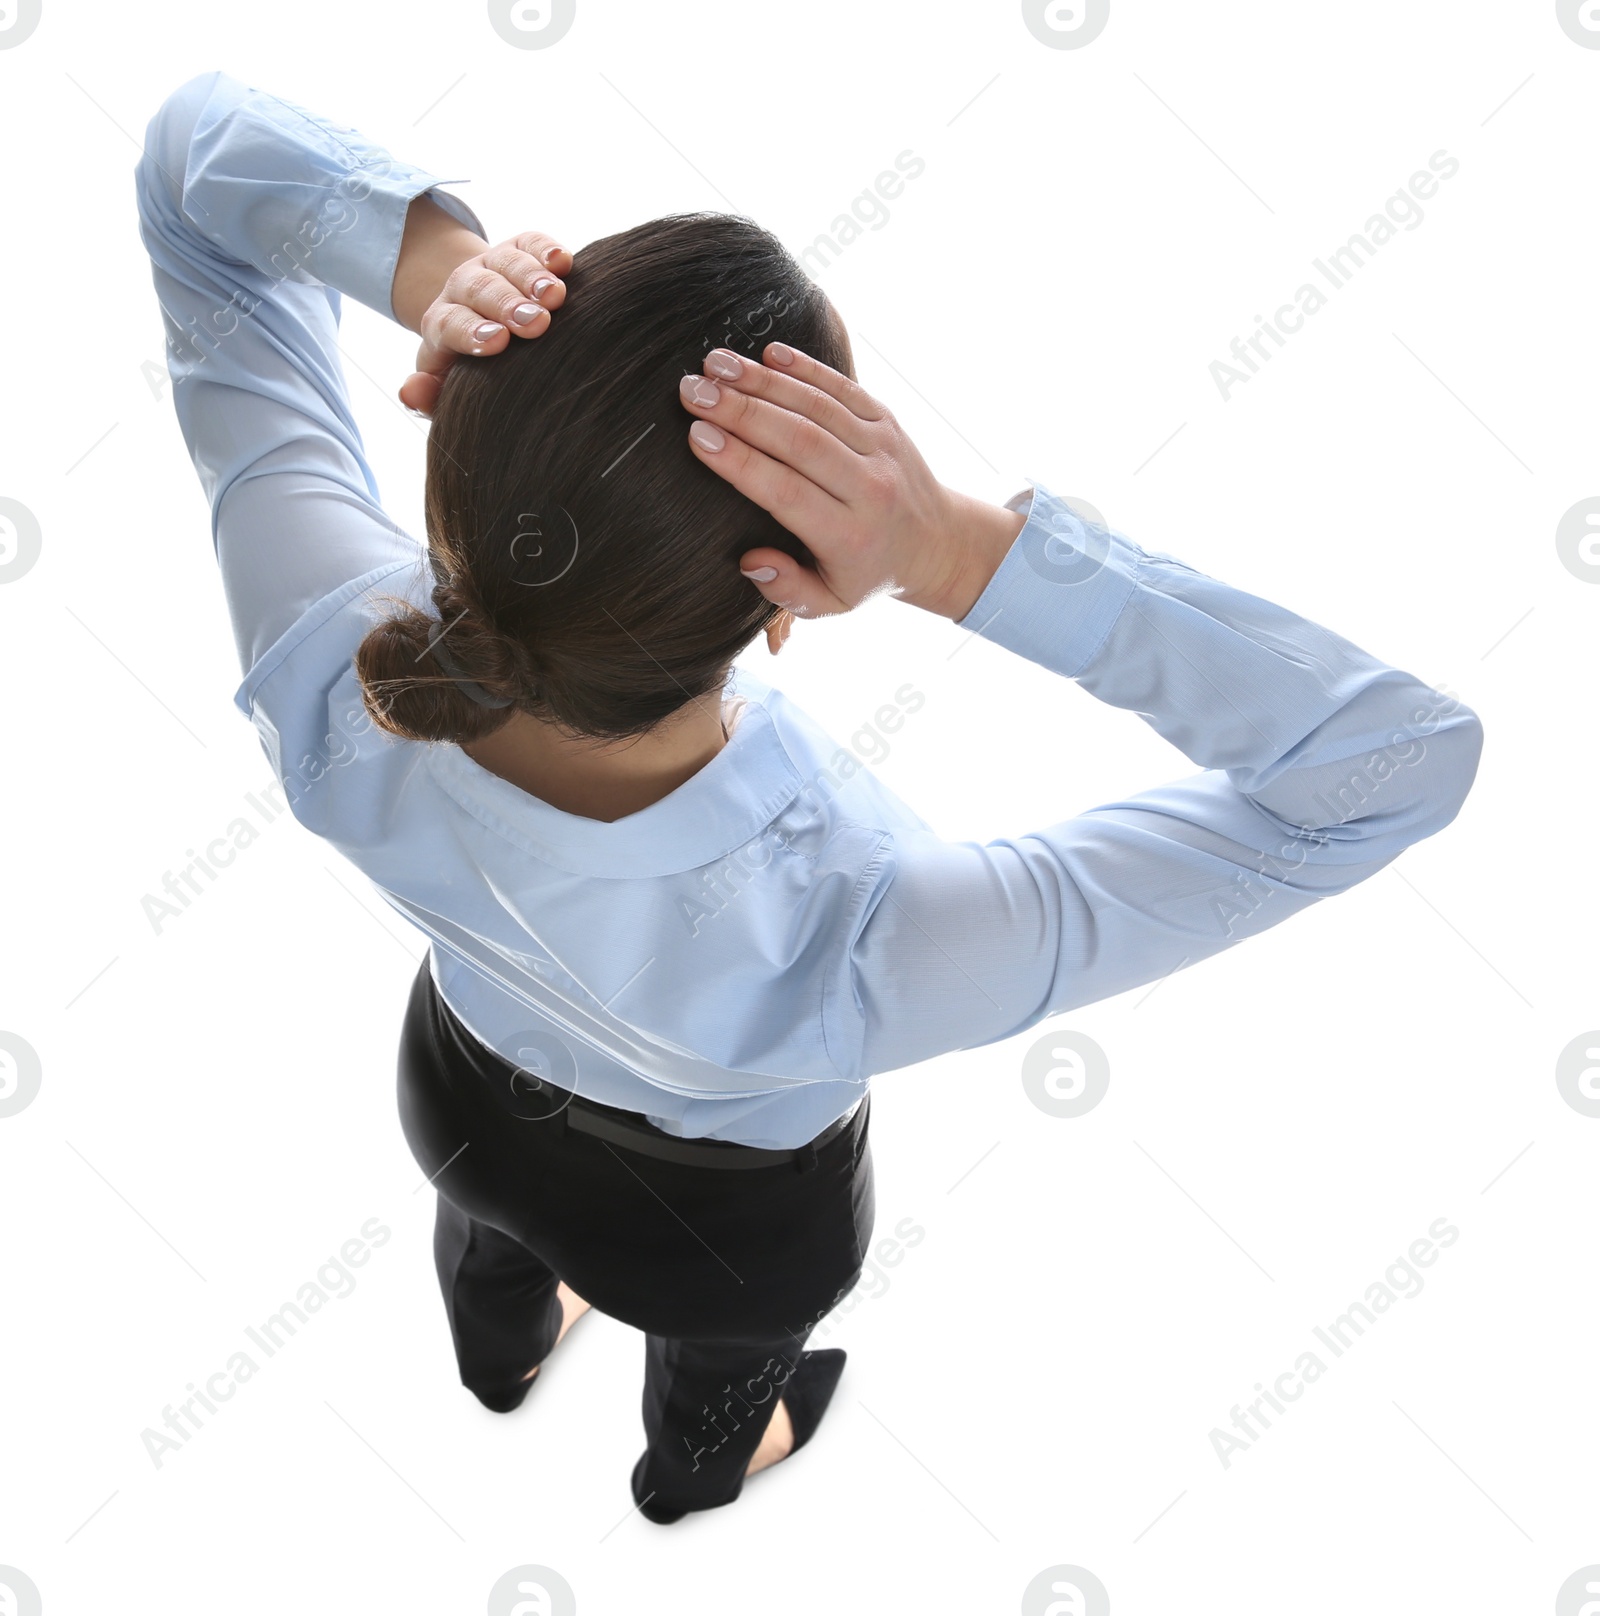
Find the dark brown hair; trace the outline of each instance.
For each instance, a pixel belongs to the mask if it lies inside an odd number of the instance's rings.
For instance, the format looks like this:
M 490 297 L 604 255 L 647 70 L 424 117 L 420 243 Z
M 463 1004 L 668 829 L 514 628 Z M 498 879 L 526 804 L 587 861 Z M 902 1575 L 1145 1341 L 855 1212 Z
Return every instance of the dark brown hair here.
M 393 614 L 370 629 L 355 657 L 367 711 L 388 732 L 411 739 L 462 742 L 491 734 L 517 709 L 553 722 L 567 733 L 611 740 L 644 733 L 685 703 L 721 688 L 734 658 L 779 612 L 736 568 L 742 552 L 770 545 L 809 563 L 805 547 L 773 518 L 699 462 L 685 440 L 692 417 L 679 403 L 678 381 L 718 345 L 758 360 L 769 341 L 785 340 L 840 370 L 850 371 L 849 344 L 825 297 L 775 237 L 742 216 L 696 213 L 661 218 L 594 242 L 575 254 L 566 301 L 539 338 L 517 338 L 498 356 L 458 358 L 445 377 L 428 444 L 425 505 L 436 617 L 391 596 Z M 473 701 L 433 652 L 437 645 L 459 673 L 511 707 L 493 708 Z

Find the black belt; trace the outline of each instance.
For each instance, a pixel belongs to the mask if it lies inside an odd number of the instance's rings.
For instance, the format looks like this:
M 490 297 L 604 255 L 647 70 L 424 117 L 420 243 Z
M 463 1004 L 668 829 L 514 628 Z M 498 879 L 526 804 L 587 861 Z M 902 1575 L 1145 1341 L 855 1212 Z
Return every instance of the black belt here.
M 568 1128 L 647 1156 L 688 1165 L 735 1169 L 791 1165 L 803 1172 L 814 1165 L 816 1152 L 856 1123 L 865 1099 L 806 1144 L 793 1149 L 773 1149 L 749 1146 L 732 1141 L 681 1138 L 664 1133 L 635 1114 L 599 1104 L 574 1093 L 562 1112 Z

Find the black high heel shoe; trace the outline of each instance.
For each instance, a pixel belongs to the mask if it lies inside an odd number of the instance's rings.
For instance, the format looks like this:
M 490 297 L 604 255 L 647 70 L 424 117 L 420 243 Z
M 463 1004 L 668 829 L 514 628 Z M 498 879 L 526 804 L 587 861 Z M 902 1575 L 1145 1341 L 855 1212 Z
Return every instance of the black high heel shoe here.
M 542 1361 L 529 1376 L 510 1385 L 483 1389 L 469 1385 L 467 1389 L 471 1390 L 483 1406 L 496 1413 L 509 1413 L 519 1408 L 542 1373 Z M 591 1305 L 584 1303 L 582 1312 L 574 1315 L 571 1325 L 567 1324 L 564 1316 L 557 1343 L 570 1333 L 572 1327 L 592 1310 Z
M 802 1353 L 800 1366 L 785 1387 L 782 1400 L 787 1405 L 794 1434 L 792 1453 L 800 1450 L 816 1432 L 829 1405 L 843 1371 L 847 1356 L 845 1349 L 820 1349 Z
M 511 1386 L 489 1391 L 480 1390 L 475 1387 L 469 1387 L 483 1406 L 497 1413 L 510 1413 L 520 1407 L 539 1377 L 536 1372 L 534 1375 Z
M 783 1388 L 780 1399 L 787 1407 L 793 1434 L 793 1444 L 785 1460 L 801 1449 L 817 1431 L 837 1387 L 847 1358 L 845 1349 L 820 1349 L 802 1352 L 799 1364 Z M 640 1514 L 655 1524 L 672 1524 L 694 1511 L 660 1506 L 648 1500 L 639 1501 L 642 1474 L 649 1456 L 648 1449 L 635 1464 L 630 1483 Z

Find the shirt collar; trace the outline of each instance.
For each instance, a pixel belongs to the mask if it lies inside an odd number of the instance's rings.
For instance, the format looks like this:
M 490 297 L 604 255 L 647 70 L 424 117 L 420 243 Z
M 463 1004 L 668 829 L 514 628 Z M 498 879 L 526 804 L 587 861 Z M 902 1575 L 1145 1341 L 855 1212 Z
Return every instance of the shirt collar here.
M 657 876 L 695 869 L 719 859 L 757 839 L 800 790 L 804 778 L 787 751 L 766 703 L 772 689 L 739 669 L 736 692 L 747 700 L 724 746 L 706 765 L 671 793 L 643 809 L 610 823 L 564 812 L 483 768 L 457 746 L 445 744 L 425 748 L 425 765 L 441 788 L 487 829 L 545 863 L 573 874 L 616 878 Z

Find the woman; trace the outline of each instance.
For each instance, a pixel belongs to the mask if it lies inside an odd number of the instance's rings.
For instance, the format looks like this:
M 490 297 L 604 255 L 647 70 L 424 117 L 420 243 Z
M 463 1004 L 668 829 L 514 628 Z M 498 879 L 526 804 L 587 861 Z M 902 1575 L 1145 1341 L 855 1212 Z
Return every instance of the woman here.
M 1474 778 L 1482 731 L 1472 711 L 1307 620 L 1081 519 L 1041 484 L 996 507 L 941 486 L 884 406 L 857 385 L 840 317 L 776 241 L 746 220 L 710 214 L 658 220 L 570 253 L 535 232 L 492 246 L 471 209 L 358 135 L 219 73 L 177 89 L 154 117 L 137 177 L 141 224 L 164 314 L 177 414 L 212 509 L 214 540 L 245 678 L 238 691 L 299 821 L 347 856 L 432 942 L 403 1020 L 398 1095 L 408 1143 L 439 1192 L 435 1258 L 462 1381 L 491 1409 L 516 1408 L 563 1331 L 589 1303 L 647 1333 L 646 1448 L 632 1474 L 634 1500 L 656 1522 L 724 1504 L 817 1429 L 845 1355 L 803 1350 L 810 1331 L 859 1277 L 873 1222 L 868 1090 L 873 1075 L 1019 1033 L 1053 1015 L 1164 976 L 1354 885 L 1454 818 Z M 951 620 L 1142 716 L 1201 771 L 1015 839 L 946 844 L 778 691 L 731 664 L 760 633 L 776 653 L 795 620 L 848 611 L 879 591 Z M 430 415 L 424 551 L 384 517 L 352 418 L 335 349 L 341 293 L 423 336 L 403 400 Z

